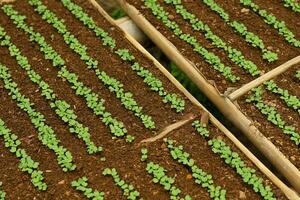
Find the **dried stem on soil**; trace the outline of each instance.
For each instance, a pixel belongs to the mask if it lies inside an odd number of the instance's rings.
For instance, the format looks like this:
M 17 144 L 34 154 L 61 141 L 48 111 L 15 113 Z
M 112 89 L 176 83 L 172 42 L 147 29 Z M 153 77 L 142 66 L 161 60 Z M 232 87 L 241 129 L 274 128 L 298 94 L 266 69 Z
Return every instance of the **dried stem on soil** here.
M 181 120 L 164 128 L 159 134 L 153 137 L 142 140 L 139 144 L 144 143 L 151 143 L 163 138 L 171 132 L 181 127 L 186 124 L 192 120 L 194 120 L 197 116 L 193 114 L 189 114 L 185 116 L 184 119 Z M 208 113 L 204 112 L 203 116 L 204 115 L 209 116 Z M 202 116 L 201 118 L 202 121 Z

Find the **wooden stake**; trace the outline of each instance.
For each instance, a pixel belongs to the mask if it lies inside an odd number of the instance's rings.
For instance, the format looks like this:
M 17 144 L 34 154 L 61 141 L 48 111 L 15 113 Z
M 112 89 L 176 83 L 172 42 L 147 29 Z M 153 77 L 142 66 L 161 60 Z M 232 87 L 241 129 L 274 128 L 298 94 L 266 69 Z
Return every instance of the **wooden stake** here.
M 289 69 L 291 67 L 296 64 L 300 62 L 300 56 L 298 56 L 294 58 L 281 65 L 265 74 L 254 80 L 246 84 L 240 88 L 228 95 L 228 98 L 233 101 L 237 99 L 242 96 L 248 92 L 252 89 L 273 78 L 283 73 Z

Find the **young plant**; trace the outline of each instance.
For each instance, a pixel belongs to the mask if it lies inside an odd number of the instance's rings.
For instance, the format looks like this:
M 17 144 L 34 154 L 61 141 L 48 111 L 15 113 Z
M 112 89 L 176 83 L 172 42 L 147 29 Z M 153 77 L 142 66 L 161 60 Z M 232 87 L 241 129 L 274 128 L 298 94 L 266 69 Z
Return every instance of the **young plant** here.
M 268 60 L 266 61 L 272 62 L 278 59 L 278 57 L 277 53 L 271 51 L 266 48 L 264 43 L 262 39 L 257 35 L 247 29 L 246 25 L 241 22 L 236 21 L 231 19 L 229 14 L 217 3 L 213 0 L 202 0 L 202 2 L 206 4 L 209 8 L 220 16 L 223 20 L 228 25 L 234 29 L 234 31 L 238 33 L 244 37 L 246 42 L 247 42 L 253 46 L 259 48 L 263 54 L 262 55 L 263 59 Z
M 252 10 L 254 12 L 263 18 L 265 22 L 266 23 L 272 26 L 273 26 L 273 28 L 277 29 L 279 34 L 283 36 L 287 42 L 294 46 L 299 48 L 300 46 L 300 40 L 296 39 L 294 34 L 286 25 L 284 21 L 279 21 L 273 14 L 269 14 L 268 11 L 265 10 L 260 8 L 259 5 L 255 4 L 252 0 L 240 0 L 240 3 L 245 6 L 246 6 Z
M 202 136 L 206 138 L 208 138 L 210 134 L 206 126 L 207 125 L 201 125 L 201 122 L 199 120 L 195 120 L 192 124 L 192 125 L 198 133 Z
M 261 195 L 262 198 L 266 200 L 275 200 L 274 194 L 272 191 L 271 187 L 267 186 L 264 186 L 263 181 L 264 180 L 255 174 L 255 169 L 248 167 L 247 166 L 243 160 L 239 157 L 239 154 L 231 150 L 231 148 L 224 143 L 221 139 L 213 139 L 208 141 L 208 143 L 211 147 L 213 152 L 220 155 L 220 156 L 225 162 L 227 164 L 237 171 L 236 172 L 243 178 L 244 183 L 248 184 L 248 185 L 252 186 L 253 190 Z
M 0 200 L 5 200 L 6 194 L 3 190 L 2 192 L 2 187 L 1 189 L 2 185 L 2 182 L 0 182 Z
M 7 41 L 5 46 L 9 49 L 11 56 L 15 58 L 19 66 L 26 71 L 27 75 L 32 82 L 37 85 L 41 91 L 41 95 L 45 97 L 52 109 L 54 109 L 56 113 L 61 119 L 64 122 L 68 124 L 70 132 L 77 135 L 81 139 L 85 142 L 89 154 L 97 153 L 102 151 L 102 147 L 98 147 L 91 141 L 91 137 L 88 128 L 86 127 L 77 120 L 77 116 L 75 112 L 67 102 L 58 98 L 51 87 L 45 82 L 39 74 L 34 71 L 29 63 L 28 59 L 22 55 L 21 51 L 12 43 L 9 37 L 5 38 L 0 38 L 0 41 L 6 40 Z
M 147 160 L 148 156 L 148 150 L 146 148 L 142 148 L 141 151 L 141 161 L 143 162 Z
M 223 64 L 218 56 L 204 48 L 200 44 L 196 38 L 190 35 L 183 32 L 175 21 L 169 19 L 169 13 L 165 11 L 163 7 L 158 4 L 157 0 L 144 0 L 144 5 L 152 11 L 152 14 L 174 33 L 177 36 L 182 40 L 193 47 L 194 51 L 201 55 L 208 64 L 212 65 L 214 69 L 218 71 L 227 79 L 232 82 L 237 82 L 240 78 L 232 73 L 231 68 Z
M 65 65 L 65 61 L 62 59 L 61 55 L 56 52 L 52 47 L 52 46 L 47 43 L 45 39 L 41 34 L 34 31 L 33 27 L 27 25 L 24 21 L 26 17 L 20 18 L 23 20 L 16 21 L 15 19 L 19 17 L 17 11 L 13 10 L 10 5 L 6 5 L 2 7 L 2 8 L 6 14 L 10 16 L 18 28 L 22 30 L 29 35 L 31 41 L 36 43 L 40 46 L 40 50 L 43 54 L 46 59 L 52 61 L 52 66 L 60 69 L 58 76 L 63 78 L 67 80 L 72 86 L 71 88 L 77 93 L 75 94 L 84 98 L 88 107 L 93 110 L 94 114 L 101 117 L 104 124 L 109 127 L 112 134 L 117 137 L 121 137 L 127 134 L 127 131 L 123 123 L 119 121 L 111 115 L 111 113 L 107 112 L 104 105 L 104 100 L 100 98 L 98 94 L 95 93 L 83 83 L 77 80 L 79 79 L 77 75 L 68 71 Z M 8 41 L 10 37 L 6 35 L 0 45 L 7 45 Z M 0 27 L 0 33 L 5 33 L 3 28 Z
M 25 150 L 19 147 L 22 143 L 15 134 L 12 133 L 11 130 L 6 127 L 4 122 L 1 118 L 0 121 L 0 134 L 4 139 L 5 143 L 5 147 L 9 149 L 11 153 L 15 154 L 15 155 L 19 160 L 19 169 L 24 172 L 26 172 L 31 175 L 31 181 L 34 186 L 39 190 L 43 191 L 47 189 L 47 184 L 43 182 L 44 178 L 43 172 L 38 169 L 39 163 L 35 161 L 27 154 Z M 0 193 L 0 200 L 2 196 L 0 191 Z M 1 183 L 0 181 L 0 185 L 1 187 Z
M 106 168 L 105 170 L 104 168 L 103 175 L 106 176 L 112 176 L 112 177 L 114 180 L 115 184 L 123 190 L 123 195 L 129 200 L 135 200 L 139 198 L 140 197 L 140 193 L 136 190 L 135 189 L 133 185 L 127 183 L 123 180 L 120 177 L 116 169 L 114 168 Z
M 107 46 L 112 50 L 114 50 L 115 54 L 119 56 L 123 60 L 131 65 L 131 69 L 137 73 L 137 75 L 144 79 L 144 83 L 149 86 L 151 90 L 157 92 L 163 99 L 163 103 L 171 103 L 171 108 L 176 109 L 177 112 L 182 112 L 185 108 L 185 101 L 176 94 L 174 93 L 170 93 L 166 92 L 163 86 L 163 83 L 150 72 L 139 64 L 136 60 L 134 56 L 130 53 L 128 49 L 116 49 L 116 41 L 106 32 L 96 24 L 94 20 L 90 17 L 88 15 L 80 6 L 74 3 L 70 0 L 60 0 L 66 8 L 79 20 L 86 26 L 96 34 L 96 36 L 100 38 L 105 46 Z
M 114 78 L 110 76 L 103 71 L 98 69 L 98 61 L 91 57 L 87 51 L 87 47 L 82 44 L 73 34 L 71 34 L 64 23 L 64 21 L 56 16 L 54 12 L 50 11 L 40 0 L 29 0 L 29 2 L 35 9 L 35 11 L 39 13 L 45 21 L 52 25 L 56 29 L 59 34 L 63 36 L 65 42 L 73 51 L 79 55 L 82 61 L 86 64 L 87 68 L 94 71 L 100 81 L 106 86 L 107 86 L 110 91 L 115 94 L 117 98 L 121 101 L 125 108 L 133 112 L 135 116 L 139 117 L 142 121 L 145 127 L 151 129 L 155 129 L 155 124 L 151 117 L 147 115 L 143 114 L 142 109 L 138 104 L 134 98 L 132 93 L 125 91 L 121 82 Z
M 299 69 L 296 73 L 295 77 L 299 79 L 300 81 L 300 71 Z
M 148 173 L 152 175 L 153 177 L 152 181 L 155 183 L 158 183 L 163 186 L 166 191 L 169 191 L 170 197 L 170 199 L 177 200 L 191 200 L 192 198 L 188 195 L 187 194 L 184 198 L 180 198 L 181 190 L 175 186 L 174 187 L 175 179 L 174 177 L 170 177 L 165 174 L 166 170 L 162 167 L 159 165 L 152 162 L 148 162 L 147 165 L 146 169 Z
M 262 114 L 266 116 L 268 121 L 269 121 L 282 130 L 285 134 L 289 136 L 292 141 L 298 146 L 300 143 L 300 136 L 295 127 L 291 125 L 287 125 L 287 123 L 283 120 L 281 116 L 278 112 L 275 107 L 272 106 L 265 103 L 262 98 L 263 92 L 262 87 L 260 87 L 252 89 L 253 94 L 246 99 L 246 102 L 250 103 L 254 103 L 255 107 L 259 109 Z
M 198 121 L 197 121 L 193 123 L 193 125 L 196 131 L 201 135 L 208 140 L 208 144 L 210 145 L 212 150 L 215 154 L 219 154 L 226 164 L 236 170 L 237 174 L 241 176 L 242 177 L 244 182 L 249 185 L 252 186 L 253 190 L 258 193 L 266 200 L 275 200 L 274 194 L 269 186 L 264 186 L 263 183 L 263 179 L 259 177 L 255 174 L 255 169 L 253 169 L 249 167 L 247 167 L 243 160 L 240 158 L 238 153 L 231 150 L 231 149 L 225 142 L 220 139 L 210 139 L 210 134 L 206 127 L 200 125 Z M 182 151 L 182 147 L 176 151 L 181 152 Z M 188 153 L 186 156 L 187 157 Z
M 242 52 L 234 48 L 227 43 L 214 33 L 207 24 L 203 22 L 193 14 L 188 11 L 183 5 L 181 1 L 171 0 L 164 0 L 167 4 L 171 4 L 175 8 L 176 12 L 182 16 L 184 20 L 187 20 L 195 31 L 199 31 L 203 33 L 205 38 L 211 41 L 213 45 L 225 51 L 227 54 L 229 58 L 234 63 L 245 70 L 253 76 L 255 76 L 260 75 L 260 71 L 255 64 L 251 61 L 245 58 Z
M 217 200 L 225 200 L 226 198 L 226 190 L 221 188 L 220 186 L 216 186 L 214 183 L 212 175 L 211 175 L 207 173 L 196 165 L 194 160 L 190 158 L 190 155 L 186 152 L 183 151 L 183 146 L 174 146 L 174 141 L 172 140 L 166 140 L 167 146 L 171 155 L 173 159 L 186 166 L 192 173 L 192 175 L 196 183 L 200 185 L 204 188 L 209 192 L 211 198 Z
M 85 177 L 80 178 L 76 180 L 72 181 L 71 186 L 75 188 L 77 190 L 83 192 L 83 193 L 88 199 L 97 200 L 104 200 L 104 194 L 103 192 L 93 191 L 93 189 L 88 187 L 88 178 L 84 176 Z
M 59 144 L 60 142 L 56 137 L 54 130 L 50 126 L 46 124 L 46 120 L 43 114 L 35 110 L 34 105 L 26 96 L 22 95 L 18 87 L 17 83 L 13 82 L 11 75 L 6 66 L 0 64 L 0 78 L 4 83 L 4 87 L 9 93 L 12 99 L 17 103 L 18 107 L 26 113 L 30 117 L 31 122 L 38 132 L 38 137 L 42 144 L 46 146 L 50 149 L 54 151 L 57 157 L 57 162 L 65 172 L 75 170 L 76 166 L 73 162 L 73 158 L 71 153 L 64 147 Z M 39 174 L 34 174 L 37 175 Z
M 300 5 L 298 0 L 298 2 L 294 0 L 283 0 L 284 4 L 285 7 L 289 7 L 295 12 L 296 12 L 300 13 Z
M 292 108 L 297 111 L 300 116 L 300 100 L 297 96 L 291 95 L 290 95 L 288 90 L 280 88 L 280 87 L 272 80 L 265 82 L 266 88 L 266 89 L 276 94 L 280 95 L 280 98 L 285 102 L 287 106 Z

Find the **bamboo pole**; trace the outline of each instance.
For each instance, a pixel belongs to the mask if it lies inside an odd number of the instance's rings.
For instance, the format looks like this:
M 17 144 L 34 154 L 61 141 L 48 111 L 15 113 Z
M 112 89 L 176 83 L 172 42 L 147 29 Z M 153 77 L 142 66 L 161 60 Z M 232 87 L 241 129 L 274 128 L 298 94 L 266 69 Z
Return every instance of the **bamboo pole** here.
M 273 78 L 283 73 L 289 69 L 291 67 L 296 64 L 300 62 L 300 56 L 298 56 L 294 58 L 281 65 L 265 74 L 248 83 L 244 85 L 240 88 L 234 91 L 230 94 L 228 96 L 229 99 L 233 101 L 237 99 L 242 96 L 248 92 L 252 89 Z
M 169 40 L 163 36 L 160 32 L 156 30 L 154 26 L 144 18 L 134 6 L 128 4 L 123 0 L 117 0 L 121 6 L 132 19 L 157 46 L 184 72 L 188 75 L 191 80 L 208 96 L 223 113 L 226 117 L 232 121 L 250 140 L 272 163 L 289 181 L 298 192 L 300 192 L 300 173 L 298 169 L 268 140 L 236 106 L 227 98 L 221 96 L 214 86 L 213 86 L 202 76 L 200 72 L 192 63 L 185 59 Z M 294 196 L 292 190 L 288 189 L 281 181 L 271 176 L 270 179 L 275 181 L 274 183 L 285 192 L 287 196 Z M 241 143 L 238 142 L 238 147 L 241 147 Z M 235 137 L 231 133 L 231 138 Z M 214 119 L 212 115 L 210 119 Z M 247 155 L 247 151 L 243 153 Z

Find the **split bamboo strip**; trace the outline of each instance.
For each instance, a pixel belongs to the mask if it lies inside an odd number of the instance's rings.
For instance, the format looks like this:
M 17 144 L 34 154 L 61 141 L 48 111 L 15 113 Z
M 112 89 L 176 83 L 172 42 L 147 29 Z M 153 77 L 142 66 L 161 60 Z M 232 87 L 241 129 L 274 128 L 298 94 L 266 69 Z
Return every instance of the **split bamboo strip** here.
M 248 92 L 252 89 L 273 78 L 283 73 L 288 70 L 288 69 L 294 65 L 299 63 L 300 61 L 300 56 L 298 56 L 288 61 L 274 69 L 261 76 L 250 82 L 244 85 L 238 89 L 234 91 L 230 94 L 228 96 L 229 99 L 233 101 L 237 99 L 242 96 Z
M 213 85 L 212 85 L 203 77 L 198 69 L 182 55 L 180 53 L 169 40 L 162 35 L 135 7 L 127 3 L 123 0 L 117 0 L 121 6 L 130 17 L 159 48 L 185 73 L 189 76 L 189 77 L 214 103 L 223 113 L 226 117 L 232 121 L 250 140 L 272 163 L 289 181 L 298 192 L 300 192 L 300 173 L 298 169 L 267 139 L 238 108 L 234 105 L 232 101 L 227 98 L 222 96 Z M 290 199 L 299 199 L 295 193 L 270 172 L 269 177 L 279 188 L 281 188 Z M 250 158 L 252 156 L 249 156 L 247 151 L 243 151 L 242 144 L 237 140 L 235 144 Z M 154 62 L 161 70 L 165 75 L 169 74 L 166 69 L 161 69 L 161 65 L 154 61 Z M 231 138 L 235 138 L 229 131 L 227 137 Z M 258 166 L 257 162 L 263 165 L 260 161 L 251 160 Z M 263 167 L 262 171 L 266 173 L 267 168 Z M 181 85 L 181 91 L 186 91 Z M 211 122 L 215 118 L 211 115 Z M 214 124 L 218 124 L 215 120 Z M 170 78 L 171 80 L 176 78 Z

